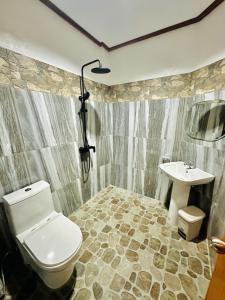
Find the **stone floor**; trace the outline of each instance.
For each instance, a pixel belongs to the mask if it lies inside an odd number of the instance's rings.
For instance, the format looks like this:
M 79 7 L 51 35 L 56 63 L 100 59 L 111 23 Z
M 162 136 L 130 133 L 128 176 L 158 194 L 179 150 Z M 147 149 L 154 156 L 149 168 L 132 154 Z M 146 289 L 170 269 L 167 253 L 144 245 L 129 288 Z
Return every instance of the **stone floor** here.
M 198 243 L 187 242 L 178 236 L 176 227 L 169 226 L 166 222 L 167 211 L 160 205 L 159 201 L 130 192 L 113 186 L 108 186 L 69 217 L 79 225 L 82 231 L 84 241 L 81 248 L 76 265 L 77 278 L 75 288 L 71 300 L 85 300 L 89 299 L 118 300 L 152 299 L 167 300 L 205 299 L 206 292 L 211 274 L 209 261 L 208 244 L 206 240 Z

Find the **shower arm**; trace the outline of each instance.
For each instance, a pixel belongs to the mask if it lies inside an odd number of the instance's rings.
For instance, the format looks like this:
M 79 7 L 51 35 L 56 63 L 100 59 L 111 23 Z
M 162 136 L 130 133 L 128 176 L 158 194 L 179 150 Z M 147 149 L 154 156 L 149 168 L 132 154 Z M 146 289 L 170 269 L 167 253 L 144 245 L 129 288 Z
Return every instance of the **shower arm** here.
M 99 63 L 99 67 L 101 67 L 101 64 L 99 59 L 95 59 L 97 60 L 94 60 L 83 65 L 81 69 L 81 96 L 79 98 L 80 101 L 84 101 L 88 99 L 89 98 L 89 94 L 86 89 L 84 82 L 84 68 L 92 64 L 97 62 Z M 86 96 L 85 94 L 86 91 Z

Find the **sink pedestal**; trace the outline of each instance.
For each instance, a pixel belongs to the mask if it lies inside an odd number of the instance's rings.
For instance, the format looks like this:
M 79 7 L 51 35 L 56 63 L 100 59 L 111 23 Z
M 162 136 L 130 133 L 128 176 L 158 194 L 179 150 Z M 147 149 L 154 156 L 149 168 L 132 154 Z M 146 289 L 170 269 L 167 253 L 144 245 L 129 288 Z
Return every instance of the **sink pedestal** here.
M 168 215 L 168 223 L 172 225 L 177 225 L 178 221 L 178 210 L 186 206 L 187 206 L 188 202 L 189 195 L 191 186 L 178 182 L 173 182 L 173 186 L 172 191 L 170 203 Z
M 190 168 L 190 166 L 187 168 L 185 163 L 180 161 L 176 162 L 173 162 L 161 164 L 159 166 L 162 171 L 173 181 L 173 185 L 171 198 L 168 216 L 168 223 L 173 225 L 177 225 L 178 221 L 178 210 L 187 206 L 190 190 L 192 185 L 197 185 L 206 184 L 214 180 L 215 176 L 209 173 L 203 171 L 197 168 Z

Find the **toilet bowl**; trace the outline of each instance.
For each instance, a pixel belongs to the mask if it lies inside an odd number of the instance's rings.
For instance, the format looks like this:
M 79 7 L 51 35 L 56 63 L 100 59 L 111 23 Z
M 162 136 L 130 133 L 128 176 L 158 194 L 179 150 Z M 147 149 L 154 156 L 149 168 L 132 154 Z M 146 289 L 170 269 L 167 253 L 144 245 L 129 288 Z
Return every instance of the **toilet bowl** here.
M 66 283 L 72 274 L 76 260 L 76 255 L 82 244 L 82 235 L 79 227 L 61 214 L 56 213 L 48 217 L 46 221 L 35 228 L 16 236 L 17 241 L 22 255 L 26 263 L 31 265 L 31 266 L 48 287 L 54 289 L 58 288 Z
M 56 289 L 64 285 L 69 279 L 72 274 L 77 257 L 77 255 L 82 243 L 82 234 L 80 229 L 77 225 L 60 213 L 54 211 L 49 184 L 41 181 L 23 189 L 7 195 L 3 197 L 6 213 L 11 229 L 25 263 L 30 265 L 32 269 L 36 272 L 46 285 L 52 289 Z

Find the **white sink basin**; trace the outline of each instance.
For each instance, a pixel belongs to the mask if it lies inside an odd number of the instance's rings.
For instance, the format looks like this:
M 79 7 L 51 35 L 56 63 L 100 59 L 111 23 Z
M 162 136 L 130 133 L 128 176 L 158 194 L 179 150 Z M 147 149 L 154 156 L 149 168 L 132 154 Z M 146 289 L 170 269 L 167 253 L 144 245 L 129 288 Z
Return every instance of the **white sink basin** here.
M 166 173 L 171 180 L 179 182 L 188 185 L 197 185 L 206 184 L 212 181 L 216 177 L 211 174 L 203 171 L 197 168 L 191 169 L 187 169 L 183 162 L 179 161 L 181 162 L 173 162 L 161 164 L 159 165 L 160 169 Z
M 197 185 L 206 184 L 212 181 L 216 177 L 212 175 L 197 168 L 192 169 L 188 169 L 184 164 L 184 162 L 179 162 L 173 162 L 161 164 L 159 166 L 162 171 L 173 181 L 173 186 L 172 190 L 169 210 L 168 215 L 168 222 L 173 225 L 177 225 L 178 217 L 178 210 L 187 206 L 188 205 L 188 201 L 190 190 L 192 185 Z

